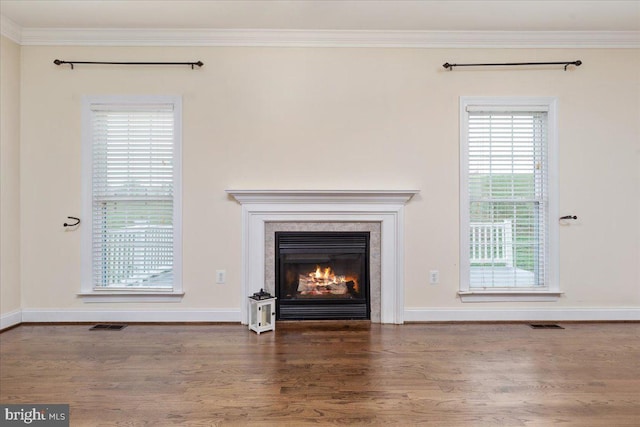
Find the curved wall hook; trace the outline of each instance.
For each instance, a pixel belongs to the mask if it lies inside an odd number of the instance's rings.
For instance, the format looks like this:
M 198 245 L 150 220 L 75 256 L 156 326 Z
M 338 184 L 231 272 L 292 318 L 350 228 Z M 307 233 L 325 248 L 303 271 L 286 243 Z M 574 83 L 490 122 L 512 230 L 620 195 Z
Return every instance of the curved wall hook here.
M 65 222 L 63 225 L 65 227 L 71 227 L 79 225 L 81 221 L 80 219 L 76 217 L 69 216 L 66 218 L 74 220 L 77 222 L 70 224 L 69 224 Z

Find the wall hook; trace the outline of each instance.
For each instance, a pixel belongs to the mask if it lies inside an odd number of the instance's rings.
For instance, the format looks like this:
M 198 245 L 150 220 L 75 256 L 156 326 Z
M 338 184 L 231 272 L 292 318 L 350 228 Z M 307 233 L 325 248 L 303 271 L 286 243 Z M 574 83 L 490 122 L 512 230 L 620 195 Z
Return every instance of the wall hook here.
M 80 219 L 75 217 L 69 216 L 66 218 L 74 220 L 77 222 L 70 224 L 69 224 L 65 222 L 63 225 L 65 227 L 73 227 L 79 225 L 81 221 L 80 220 Z
M 566 215 L 568 216 L 563 216 L 558 219 L 563 220 L 569 220 L 569 219 L 573 220 L 577 220 L 577 216 L 573 215 Z

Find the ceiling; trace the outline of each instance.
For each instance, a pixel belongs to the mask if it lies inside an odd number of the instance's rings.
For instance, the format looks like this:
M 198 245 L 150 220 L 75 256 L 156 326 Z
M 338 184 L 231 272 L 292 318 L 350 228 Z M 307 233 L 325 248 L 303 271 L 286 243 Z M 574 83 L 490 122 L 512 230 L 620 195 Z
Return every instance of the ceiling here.
M 477 0 L 455 1 L 363 1 L 302 0 L 288 1 L 211 1 L 83 0 L 70 1 L 58 0 L 0 0 L 0 14 L 21 29 L 246 29 L 277 30 L 459 31 L 640 31 L 640 1 L 571 1 L 549 0 L 525 1 L 485 1 Z

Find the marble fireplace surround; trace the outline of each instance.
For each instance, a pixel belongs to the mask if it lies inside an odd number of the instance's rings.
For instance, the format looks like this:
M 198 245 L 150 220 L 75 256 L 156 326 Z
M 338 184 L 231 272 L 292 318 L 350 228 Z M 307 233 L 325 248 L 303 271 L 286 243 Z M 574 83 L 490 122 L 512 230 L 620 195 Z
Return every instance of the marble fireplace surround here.
M 268 223 L 343 223 L 347 225 L 361 223 L 378 223 L 380 228 L 380 286 L 379 319 L 380 323 L 402 324 L 404 311 L 404 205 L 419 191 L 415 190 L 225 190 L 228 194 L 237 200 L 242 206 L 242 253 L 241 318 L 244 325 L 248 320 L 247 297 L 265 287 L 266 231 Z

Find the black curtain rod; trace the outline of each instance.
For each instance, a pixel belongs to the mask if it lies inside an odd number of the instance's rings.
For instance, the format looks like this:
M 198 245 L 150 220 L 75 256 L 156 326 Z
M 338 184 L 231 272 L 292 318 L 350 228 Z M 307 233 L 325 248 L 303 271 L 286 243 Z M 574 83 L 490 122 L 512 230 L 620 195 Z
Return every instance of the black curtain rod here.
M 455 67 L 485 66 L 516 66 L 539 65 L 564 65 L 564 70 L 566 71 L 568 66 L 571 65 L 579 66 L 583 63 L 580 59 L 575 61 L 548 62 L 534 62 L 512 63 L 485 63 L 463 64 L 453 64 L 447 63 L 443 64 L 443 67 L 451 70 Z
M 92 64 L 115 65 L 190 65 L 192 70 L 195 66 L 201 67 L 205 64 L 201 61 L 193 62 L 115 62 L 93 61 L 67 61 L 56 59 L 52 62 L 57 65 L 70 64 L 72 70 L 74 68 L 74 64 Z

